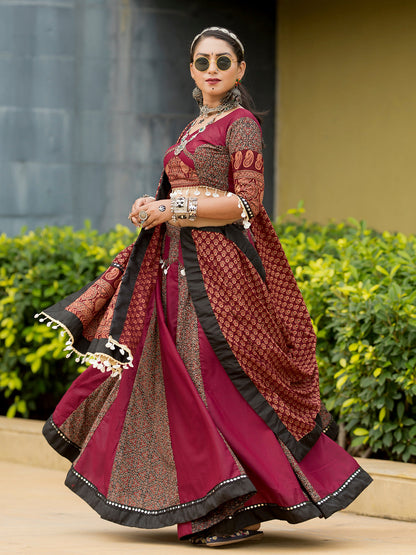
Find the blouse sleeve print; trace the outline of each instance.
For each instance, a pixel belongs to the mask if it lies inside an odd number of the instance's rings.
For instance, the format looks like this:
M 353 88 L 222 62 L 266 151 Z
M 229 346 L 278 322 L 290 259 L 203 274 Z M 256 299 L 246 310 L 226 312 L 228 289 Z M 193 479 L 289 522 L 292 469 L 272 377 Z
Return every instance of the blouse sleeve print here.
M 240 198 L 250 220 L 257 215 L 261 207 L 264 193 L 264 170 L 262 152 L 262 140 L 260 128 L 256 121 L 247 117 L 236 120 L 230 127 L 227 134 L 227 144 L 230 154 L 234 191 Z

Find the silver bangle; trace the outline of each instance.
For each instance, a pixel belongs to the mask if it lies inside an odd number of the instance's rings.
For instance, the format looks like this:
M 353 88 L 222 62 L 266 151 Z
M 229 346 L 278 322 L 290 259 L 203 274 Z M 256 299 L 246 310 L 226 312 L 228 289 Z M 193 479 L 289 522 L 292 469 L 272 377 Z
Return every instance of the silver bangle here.
M 175 221 L 178 219 L 188 219 L 188 203 L 186 197 L 175 197 L 171 199 L 172 220 Z
M 194 221 L 196 219 L 197 215 L 198 198 L 196 197 L 190 197 L 188 201 L 188 217 L 190 221 Z

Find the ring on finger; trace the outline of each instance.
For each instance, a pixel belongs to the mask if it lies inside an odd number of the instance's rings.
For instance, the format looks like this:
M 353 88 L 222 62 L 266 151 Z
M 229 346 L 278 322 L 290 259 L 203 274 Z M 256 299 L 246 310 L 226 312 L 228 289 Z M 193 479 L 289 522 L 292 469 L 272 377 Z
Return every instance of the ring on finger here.
M 144 222 L 148 217 L 148 213 L 144 210 L 140 210 L 138 214 L 138 215 L 142 222 Z

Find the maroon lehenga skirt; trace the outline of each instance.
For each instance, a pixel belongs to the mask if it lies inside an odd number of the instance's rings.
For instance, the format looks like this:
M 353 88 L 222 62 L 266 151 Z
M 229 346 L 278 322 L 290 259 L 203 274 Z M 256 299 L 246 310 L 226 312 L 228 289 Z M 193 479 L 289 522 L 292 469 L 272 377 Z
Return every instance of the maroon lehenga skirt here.
M 218 360 L 198 320 L 189 294 L 177 227 L 167 226 L 162 252 L 158 282 L 147 310 L 145 330 L 131 369 L 125 371 L 120 379 L 90 367 L 77 378 L 45 425 L 44 434 L 54 448 L 73 462 L 66 480 L 66 485 L 89 503 L 103 518 L 125 525 L 146 528 L 156 528 L 177 523 L 180 539 L 210 533 L 227 534 L 254 523 L 271 519 L 282 519 L 295 523 L 315 517 L 326 517 L 347 506 L 372 480 L 345 451 L 323 433 L 305 457 L 299 462 L 247 402 L 236 388 Z

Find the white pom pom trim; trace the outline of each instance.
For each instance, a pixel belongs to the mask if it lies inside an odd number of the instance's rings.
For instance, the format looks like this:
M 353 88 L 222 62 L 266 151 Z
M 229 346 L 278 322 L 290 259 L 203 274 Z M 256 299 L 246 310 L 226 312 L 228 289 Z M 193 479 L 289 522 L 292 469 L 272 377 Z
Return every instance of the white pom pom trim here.
M 77 356 L 76 361 L 84 365 L 86 363 L 91 365 L 103 372 L 110 372 L 112 377 L 117 377 L 121 378 L 122 369 L 128 369 L 133 367 L 133 357 L 128 347 L 119 343 L 114 339 L 110 335 L 104 347 L 114 352 L 117 348 L 119 352 L 124 358 L 127 354 L 127 361 L 124 363 L 105 352 L 91 353 L 93 352 L 82 353 L 75 349 L 73 345 L 74 339 L 69 329 L 60 322 L 52 318 L 44 312 L 35 314 L 35 318 L 42 323 L 47 321 L 47 326 L 53 329 L 63 328 L 60 333 L 63 338 L 66 334 L 70 337 L 65 343 L 64 352 L 68 351 L 65 358 L 70 358 L 74 352 Z

